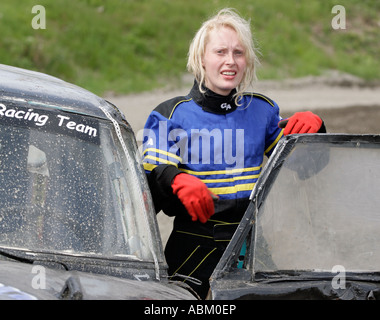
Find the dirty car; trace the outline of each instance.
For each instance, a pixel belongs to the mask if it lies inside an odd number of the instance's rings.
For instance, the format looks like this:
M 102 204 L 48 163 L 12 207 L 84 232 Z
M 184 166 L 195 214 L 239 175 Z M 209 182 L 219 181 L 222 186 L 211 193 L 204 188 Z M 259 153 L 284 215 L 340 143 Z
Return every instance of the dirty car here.
M 88 91 L 51 76 L 0 64 L 0 299 L 195 299 L 186 286 L 168 281 L 166 264 L 151 198 L 132 129 L 121 112 L 113 105 Z
M 213 274 L 210 281 L 211 288 L 208 299 L 338 299 L 344 300 L 359 299 L 380 299 L 380 293 L 380 160 L 380 135 L 322 134 L 309 134 L 307 135 L 290 135 L 282 138 L 265 167 L 251 195 L 251 202 L 235 234 Z

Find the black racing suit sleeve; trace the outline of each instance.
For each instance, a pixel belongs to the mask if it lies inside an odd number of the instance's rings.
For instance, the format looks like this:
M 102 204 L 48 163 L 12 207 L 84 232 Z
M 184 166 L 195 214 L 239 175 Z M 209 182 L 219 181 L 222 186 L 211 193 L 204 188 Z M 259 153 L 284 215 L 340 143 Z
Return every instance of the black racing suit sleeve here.
M 187 211 L 181 202 L 175 194 L 173 194 L 173 190 L 171 186 L 173 180 L 176 175 L 182 172 L 176 167 L 171 165 L 162 164 L 157 166 L 148 176 L 148 181 L 152 196 L 156 212 L 157 213 L 162 210 L 166 214 L 169 216 L 187 215 Z

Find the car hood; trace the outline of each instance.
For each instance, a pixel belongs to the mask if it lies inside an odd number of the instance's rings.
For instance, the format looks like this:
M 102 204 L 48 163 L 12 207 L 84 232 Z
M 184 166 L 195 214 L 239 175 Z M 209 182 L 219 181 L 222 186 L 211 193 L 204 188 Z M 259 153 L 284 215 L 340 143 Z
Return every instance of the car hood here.
M 180 300 L 196 299 L 185 289 L 172 282 L 144 281 L 126 279 L 103 275 L 76 271 L 69 271 L 54 269 L 41 265 L 7 261 L 0 261 L 0 300 L 95 300 L 99 299 L 104 300 L 171 300 L 182 299 Z M 140 280 L 144 279 L 143 275 Z

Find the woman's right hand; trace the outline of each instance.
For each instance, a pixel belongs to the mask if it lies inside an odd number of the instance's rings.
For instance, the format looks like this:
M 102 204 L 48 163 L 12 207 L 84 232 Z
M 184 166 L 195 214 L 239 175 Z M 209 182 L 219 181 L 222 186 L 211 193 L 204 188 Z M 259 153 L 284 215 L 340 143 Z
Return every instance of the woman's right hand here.
M 197 221 L 198 220 L 202 223 L 206 223 L 210 217 L 214 214 L 214 200 L 219 198 L 208 190 L 207 186 L 198 178 L 186 173 L 180 173 L 173 178 L 172 185 L 173 193 L 178 197 L 187 210 L 193 221 Z

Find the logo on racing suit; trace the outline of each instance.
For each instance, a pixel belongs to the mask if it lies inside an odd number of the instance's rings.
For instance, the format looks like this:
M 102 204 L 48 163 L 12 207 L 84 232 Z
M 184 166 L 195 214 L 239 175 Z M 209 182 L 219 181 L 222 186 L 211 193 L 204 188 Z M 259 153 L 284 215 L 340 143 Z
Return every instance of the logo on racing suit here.
M 228 110 L 232 108 L 230 104 L 226 103 L 222 103 L 220 107 L 222 108 L 220 109 L 224 109 Z

